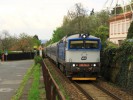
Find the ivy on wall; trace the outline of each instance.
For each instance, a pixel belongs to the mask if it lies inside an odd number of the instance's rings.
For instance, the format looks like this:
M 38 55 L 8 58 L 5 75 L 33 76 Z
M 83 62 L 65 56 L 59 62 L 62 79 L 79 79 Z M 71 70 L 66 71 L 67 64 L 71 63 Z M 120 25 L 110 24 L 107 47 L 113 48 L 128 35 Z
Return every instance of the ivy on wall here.
M 108 80 L 112 79 L 111 78 L 111 70 L 110 72 L 111 66 L 112 66 L 114 61 L 113 60 L 115 56 L 117 48 L 118 47 L 114 44 L 110 42 L 107 42 L 107 47 L 103 49 L 103 52 L 101 54 L 101 72 L 102 76 L 103 76 Z
M 133 91 L 133 84 L 132 86 L 133 82 L 133 37 L 132 39 L 128 39 L 124 41 L 120 47 L 115 46 L 110 43 L 107 46 L 103 51 L 102 56 L 101 63 L 102 61 L 102 67 L 101 72 L 102 76 L 104 76 L 107 80 L 112 81 L 119 85 L 121 87 L 127 89 L 131 91 Z M 113 77 L 114 79 L 111 78 Z M 116 70 L 117 68 L 117 72 Z M 113 76 L 114 75 L 116 76 Z

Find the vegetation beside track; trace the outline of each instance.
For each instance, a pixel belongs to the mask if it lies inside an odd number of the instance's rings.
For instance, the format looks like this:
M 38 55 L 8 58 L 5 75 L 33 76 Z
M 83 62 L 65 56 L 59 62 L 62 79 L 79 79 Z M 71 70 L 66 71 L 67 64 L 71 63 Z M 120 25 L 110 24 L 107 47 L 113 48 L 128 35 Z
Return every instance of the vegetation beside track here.
M 33 80 L 31 87 L 29 91 L 28 95 L 27 99 L 28 97 L 28 100 L 39 100 L 43 99 L 44 100 L 45 90 L 45 89 L 41 87 L 45 87 L 44 86 L 43 82 L 42 84 L 40 80 L 41 72 L 41 67 L 40 63 L 42 59 L 40 56 L 35 56 L 34 60 L 35 62 L 34 68 L 32 74 L 32 76 L 30 76 L 34 79 Z
M 63 94 L 65 96 L 66 100 L 69 100 L 69 97 L 66 91 L 64 84 L 63 85 L 64 80 L 62 80 L 62 79 L 58 72 L 55 71 L 55 68 L 52 68 L 52 66 L 47 59 L 46 61 L 45 59 L 45 62 L 53 78 L 59 87 L 59 88 Z
M 19 87 L 16 92 L 16 94 L 10 99 L 13 100 L 18 100 L 22 94 L 25 86 L 31 75 L 33 70 L 34 66 L 31 66 L 26 73 Z
M 127 39 L 121 44 L 122 45 L 118 47 L 113 45 L 109 45 L 105 48 L 104 49 L 102 55 L 101 63 L 102 63 L 101 73 L 104 78 L 109 81 L 114 83 L 120 87 L 133 93 L 133 78 L 132 80 L 133 74 L 133 66 L 132 68 L 133 64 L 133 38 L 131 39 Z
M 39 99 L 40 97 L 39 98 L 40 94 L 39 88 L 40 82 L 40 64 L 36 64 L 38 65 L 34 66 L 34 69 L 32 74 L 33 80 L 31 87 L 29 91 L 28 98 L 28 100 L 41 100 Z

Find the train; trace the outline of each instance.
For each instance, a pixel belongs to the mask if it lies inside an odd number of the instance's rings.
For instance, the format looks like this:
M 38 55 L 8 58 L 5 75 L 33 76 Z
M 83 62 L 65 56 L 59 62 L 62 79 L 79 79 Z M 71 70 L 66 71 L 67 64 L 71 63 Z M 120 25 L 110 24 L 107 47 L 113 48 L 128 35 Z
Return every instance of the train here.
M 81 33 L 83 34 L 77 34 L 67 35 L 65 36 L 58 42 L 51 44 L 45 48 L 45 55 L 51 59 L 56 63 L 58 68 L 66 75 L 66 77 L 70 78 L 72 80 L 97 80 L 98 77 L 100 72 L 100 58 L 101 42 L 100 38 L 93 36 L 89 34 L 85 34 Z

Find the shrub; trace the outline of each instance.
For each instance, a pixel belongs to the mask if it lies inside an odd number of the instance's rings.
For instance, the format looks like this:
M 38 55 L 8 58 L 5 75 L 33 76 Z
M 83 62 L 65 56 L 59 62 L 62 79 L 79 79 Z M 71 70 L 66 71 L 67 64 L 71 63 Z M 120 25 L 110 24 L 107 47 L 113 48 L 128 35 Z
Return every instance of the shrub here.
M 133 60 L 133 56 L 132 58 L 133 54 L 133 39 L 127 39 L 127 41 L 126 39 L 118 49 L 117 52 L 116 59 L 123 62 L 125 61 L 128 62 L 132 62 Z
M 111 76 L 111 68 L 114 63 L 114 58 L 117 50 L 117 46 L 112 43 L 108 42 L 107 45 L 106 49 L 105 47 L 103 51 L 102 50 L 101 59 L 101 75 L 105 77 L 103 78 L 107 78 L 105 79 L 110 80 Z
M 128 30 L 127 39 L 133 38 L 133 21 L 130 25 L 130 26 Z
M 131 88 L 129 89 L 133 90 L 133 87 L 130 85 L 133 84 L 133 80 L 130 78 L 133 77 L 132 69 L 130 67 L 130 63 L 133 62 L 133 39 L 127 39 L 127 41 L 126 39 L 118 49 L 117 53 L 116 58 L 117 61 L 121 62 L 119 66 L 120 66 L 120 70 L 117 77 L 118 77 L 117 80 L 117 84 L 122 87 L 128 89 L 126 88 Z
M 43 58 L 39 56 L 35 56 L 34 59 L 35 65 L 39 63 L 41 63 L 42 59 Z

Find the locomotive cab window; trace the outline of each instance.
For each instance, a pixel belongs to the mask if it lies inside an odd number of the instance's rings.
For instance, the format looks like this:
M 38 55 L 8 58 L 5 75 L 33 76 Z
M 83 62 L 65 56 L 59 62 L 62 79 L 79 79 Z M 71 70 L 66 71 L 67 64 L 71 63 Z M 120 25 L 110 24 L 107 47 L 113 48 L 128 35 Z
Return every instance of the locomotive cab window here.
M 96 40 L 70 40 L 70 44 L 68 45 L 70 45 L 70 49 L 98 49 L 99 47 L 99 42 Z
M 98 41 L 94 41 L 86 40 L 85 43 L 85 48 L 90 49 L 88 48 L 92 49 L 95 48 L 93 49 L 98 48 Z
M 79 40 L 73 40 L 71 41 L 70 42 L 70 48 L 73 49 L 80 49 L 84 48 L 84 44 L 83 41 Z

